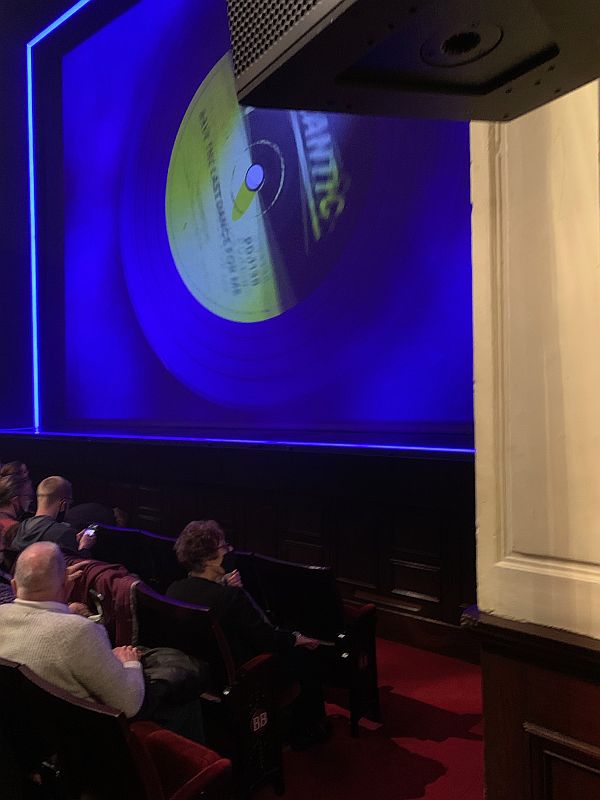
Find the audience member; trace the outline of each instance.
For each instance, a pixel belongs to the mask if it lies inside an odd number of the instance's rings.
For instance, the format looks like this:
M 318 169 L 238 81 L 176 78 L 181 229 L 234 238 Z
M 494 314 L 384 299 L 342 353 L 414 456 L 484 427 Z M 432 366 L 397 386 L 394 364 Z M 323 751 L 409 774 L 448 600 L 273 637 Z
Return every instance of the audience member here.
M 0 478 L 7 477 L 13 477 L 21 480 L 20 505 L 20 510 L 18 514 L 18 519 L 21 520 L 32 515 L 32 507 L 34 499 L 34 493 L 28 468 L 23 462 L 17 461 L 12 461 L 3 465 L 0 469 Z
M 12 475 L 0 477 L 0 532 L 11 526 L 18 521 L 22 508 L 21 500 L 25 479 Z
M 137 651 L 129 646 L 111 649 L 105 629 L 84 617 L 71 613 L 64 602 L 66 574 L 64 559 L 57 545 L 51 542 L 36 542 L 23 551 L 17 560 L 13 582 L 15 602 L 0 606 L 0 656 L 26 665 L 42 678 L 80 698 L 93 699 L 122 710 L 129 717 L 134 716 L 141 707 L 144 696 L 144 679 Z
M 189 570 L 187 578 L 173 582 L 166 592 L 168 596 L 180 601 L 209 607 L 222 627 L 231 649 L 234 659 L 238 665 L 261 653 L 270 652 L 279 654 L 288 673 L 300 682 L 301 692 L 293 706 L 290 741 L 300 748 L 323 739 L 327 734 L 323 697 L 317 662 L 308 650 L 314 649 L 320 644 L 317 640 L 273 626 L 236 579 L 225 582 L 224 556 L 233 548 L 226 542 L 224 532 L 215 521 L 191 521 L 176 540 L 175 549 L 179 562 Z
M 25 479 L 30 479 L 28 467 L 23 462 L 17 461 L 11 461 L 0 466 L 0 477 L 4 477 L 10 475 L 17 475 L 22 477 Z
M 19 520 L 23 509 L 24 495 L 28 481 L 19 475 L 9 475 L 0 478 L 0 566 L 4 572 L 11 572 L 14 560 L 12 543 L 19 527 Z M 3 581 L 3 591 L 1 595 L 5 598 L 9 596 L 5 585 L 6 581 Z
M 37 511 L 35 516 L 25 520 L 21 523 L 12 543 L 13 550 L 20 552 L 33 543 L 41 541 L 54 542 L 64 549 L 73 553 L 79 550 L 91 548 L 95 540 L 94 536 L 87 535 L 82 531 L 78 533 L 68 524 L 63 521 L 66 512 L 72 500 L 72 488 L 70 483 L 65 479 L 59 476 L 52 476 L 42 480 L 37 489 Z

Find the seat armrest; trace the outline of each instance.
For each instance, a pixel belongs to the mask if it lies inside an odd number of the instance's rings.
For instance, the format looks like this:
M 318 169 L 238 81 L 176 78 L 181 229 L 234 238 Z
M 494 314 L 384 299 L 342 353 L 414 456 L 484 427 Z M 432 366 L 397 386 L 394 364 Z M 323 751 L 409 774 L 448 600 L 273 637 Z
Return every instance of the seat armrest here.
M 238 677 L 240 678 L 254 671 L 265 669 L 265 665 L 270 665 L 275 657 L 269 653 L 264 653 L 256 656 L 246 662 L 238 668 L 237 673 Z
M 376 608 L 374 604 L 370 603 L 359 605 L 345 601 L 343 603 L 343 610 L 346 621 L 351 624 L 356 621 L 370 617 L 375 613 Z

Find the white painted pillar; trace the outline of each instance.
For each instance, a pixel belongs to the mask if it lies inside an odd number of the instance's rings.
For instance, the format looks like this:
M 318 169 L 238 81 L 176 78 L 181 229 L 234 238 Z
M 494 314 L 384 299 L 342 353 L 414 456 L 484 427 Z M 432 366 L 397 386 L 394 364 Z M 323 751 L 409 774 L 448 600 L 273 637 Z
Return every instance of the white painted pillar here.
M 507 125 L 474 123 L 471 127 L 473 226 L 475 408 L 478 552 L 478 602 L 480 609 L 506 617 L 557 627 L 600 638 L 600 236 L 599 83 L 593 83 Z

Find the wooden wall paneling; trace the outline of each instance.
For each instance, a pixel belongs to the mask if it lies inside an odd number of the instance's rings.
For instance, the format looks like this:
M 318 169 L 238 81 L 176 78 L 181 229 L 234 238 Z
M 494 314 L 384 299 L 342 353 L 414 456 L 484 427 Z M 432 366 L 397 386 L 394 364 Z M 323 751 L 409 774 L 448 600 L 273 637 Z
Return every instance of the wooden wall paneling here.
M 235 489 L 225 486 L 199 486 L 197 489 L 197 496 L 196 503 L 198 510 L 196 519 L 215 519 L 227 532 L 234 531 L 236 526 L 236 515 L 237 499 Z
M 324 528 L 323 499 L 309 495 L 290 495 L 280 497 L 279 514 L 280 529 L 279 550 L 279 557 L 285 560 L 294 561 L 305 564 L 322 565 L 329 563 L 329 550 Z
M 397 610 L 438 619 L 441 615 L 440 607 L 441 577 L 439 520 L 435 510 L 406 507 L 401 504 L 402 497 L 394 509 L 391 533 L 385 566 L 384 579 L 381 587 L 392 596 Z
M 481 654 L 485 732 L 486 800 L 596 800 L 600 795 L 600 641 L 556 629 L 502 619 L 489 614 L 469 615 L 482 648 Z
M 279 511 L 277 501 L 266 492 L 254 491 L 247 491 L 240 495 L 239 520 L 239 527 L 235 544 L 240 549 L 255 551 L 268 556 L 277 557 L 279 550 Z
M 169 529 L 169 523 L 172 499 L 168 489 L 142 485 L 137 487 L 135 495 L 135 503 L 130 522 L 131 526 L 158 533 L 163 533 Z
M 470 574 L 473 584 L 470 594 L 474 595 L 475 557 L 475 530 L 474 519 L 469 525 L 465 525 L 464 520 L 461 516 L 449 513 L 442 515 L 442 520 L 440 526 L 440 562 L 442 566 L 440 577 L 440 605 L 441 619 L 455 625 L 459 623 L 461 614 L 465 608 L 475 602 L 475 597 L 465 597 L 465 575 Z
M 89 475 L 85 474 L 77 474 L 72 478 L 67 478 L 71 481 L 73 489 L 73 506 L 81 503 L 96 502 L 112 507 L 110 500 L 110 489 L 108 480 Z
M 416 613 L 438 619 L 441 615 L 440 598 L 441 591 L 440 584 L 440 566 L 436 564 L 427 564 L 393 558 L 390 561 L 393 583 L 392 594 L 405 603 L 408 609 L 412 610 Z
M 531 775 L 532 800 L 566 800 L 566 798 L 600 798 L 600 749 L 583 742 L 531 723 L 524 723 L 524 728 L 529 740 Z
M 344 584 L 344 594 L 351 598 L 358 589 L 380 592 L 381 576 L 379 553 L 382 543 L 386 539 L 389 526 L 386 515 L 378 505 L 370 502 L 364 503 L 338 499 L 330 502 L 328 515 L 332 541 L 331 562 L 338 580 Z
M 485 745 L 484 751 L 485 769 L 486 800 L 532 800 L 529 794 L 528 763 L 529 756 L 528 743 L 522 724 L 522 709 L 526 708 L 528 687 L 518 664 L 511 660 L 489 653 L 484 649 L 481 656 Z
M 200 518 L 198 511 L 198 499 L 199 487 L 184 483 L 169 486 L 166 490 L 169 494 L 170 510 L 169 514 L 163 525 L 162 534 L 171 536 L 175 538 L 190 521 Z
M 132 517 L 132 513 L 134 505 L 136 487 L 129 483 L 118 482 L 109 480 L 107 485 L 106 494 L 106 503 L 111 507 L 117 507 L 127 512 L 129 518 L 128 525 Z M 100 495 L 95 494 L 94 497 L 97 499 Z
M 476 603 L 476 537 L 475 520 L 472 514 L 468 516 L 463 509 L 458 518 L 458 533 L 460 544 L 460 561 L 459 570 L 460 590 L 459 607 L 463 610 Z

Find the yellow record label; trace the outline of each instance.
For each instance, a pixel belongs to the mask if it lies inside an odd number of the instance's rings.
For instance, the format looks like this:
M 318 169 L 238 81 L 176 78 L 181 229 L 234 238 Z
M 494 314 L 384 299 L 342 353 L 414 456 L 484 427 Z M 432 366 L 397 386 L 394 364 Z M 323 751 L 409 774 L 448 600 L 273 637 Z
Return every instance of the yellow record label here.
M 278 147 L 270 141 L 250 143 L 245 117 L 246 111 L 239 106 L 236 96 L 231 58 L 228 53 L 215 65 L 194 95 L 179 129 L 170 160 L 166 193 L 166 219 L 170 247 L 178 272 L 190 293 L 207 309 L 222 318 L 237 322 L 256 322 L 277 316 L 285 310 L 280 299 L 273 260 L 265 227 L 262 189 L 264 178 L 264 166 L 254 157 L 263 147 L 276 152 Z M 283 159 L 279 158 L 278 182 L 280 191 L 284 178 Z

